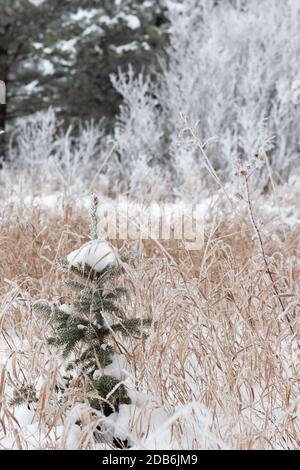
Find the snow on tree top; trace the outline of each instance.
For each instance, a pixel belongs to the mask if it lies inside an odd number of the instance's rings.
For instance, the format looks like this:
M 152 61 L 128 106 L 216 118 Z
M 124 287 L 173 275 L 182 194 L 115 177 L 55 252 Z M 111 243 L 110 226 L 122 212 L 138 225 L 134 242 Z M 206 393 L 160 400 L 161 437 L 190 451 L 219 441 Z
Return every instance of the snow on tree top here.
M 109 264 L 114 266 L 117 262 L 117 258 L 112 248 L 106 241 L 102 240 L 92 240 L 82 246 L 78 249 L 70 253 L 67 257 L 70 266 L 75 266 L 81 263 L 83 264 L 87 264 L 93 268 L 96 272 L 102 272 Z
M 141 25 L 141 23 L 138 17 L 134 15 L 127 15 L 126 18 L 128 25 L 131 29 L 138 29 Z

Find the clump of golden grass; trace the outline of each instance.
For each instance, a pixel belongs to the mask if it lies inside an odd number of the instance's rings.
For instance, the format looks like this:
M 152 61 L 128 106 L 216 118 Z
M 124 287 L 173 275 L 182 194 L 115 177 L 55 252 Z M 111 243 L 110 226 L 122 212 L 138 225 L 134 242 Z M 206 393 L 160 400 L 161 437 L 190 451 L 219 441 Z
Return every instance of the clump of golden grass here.
M 274 289 L 251 223 L 247 218 L 247 211 L 242 209 L 239 216 L 230 217 L 224 213 L 207 225 L 204 248 L 195 254 L 168 248 L 168 257 L 162 252 L 155 256 L 150 241 L 142 249 L 130 241 L 125 248 L 135 254 L 121 281 L 130 289 L 130 299 L 124 300 L 123 307 L 127 316 L 152 317 L 155 321 L 148 339 L 119 343 L 120 351 L 126 354 L 136 380 L 137 388 L 153 395 L 172 417 L 172 445 L 177 447 L 254 449 L 263 448 L 299 449 L 300 445 L 299 398 L 300 357 L 299 353 L 300 235 L 298 228 L 285 226 L 280 219 L 274 220 L 266 215 L 261 229 L 265 253 L 277 294 Z M 57 388 L 62 384 L 61 357 L 47 344 L 46 337 L 51 324 L 32 311 L 32 301 L 43 298 L 62 303 L 68 299 L 61 279 L 66 275 L 58 271 L 55 263 L 83 241 L 83 235 L 88 232 L 86 215 L 67 207 L 51 215 L 44 210 L 16 205 L 3 211 L 1 222 L 0 257 L 1 303 L 0 327 L 11 354 L 11 369 L 3 368 L 0 387 L 0 437 L 10 434 L 18 448 L 62 448 L 67 444 L 68 428 L 77 420 L 69 414 L 72 407 L 81 402 L 81 432 L 77 448 L 94 448 L 92 435 L 99 422 L 89 414 L 85 390 L 68 389 L 59 403 L 56 398 Z M 42 376 L 39 402 L 27 404 L 39 415 L 38 429 L 45 431 L 30 438 L 24 437 L 6 397 L 7 384 L 19 389 L 24 384 L 35 386 Z M 65 424 L 63 439 L 59 440 L 55 433 L 57 423 Z M 287 313 L 292 324 L 294 336 L 286 320 Z M 205 411 L 203 416 L 196 405 L 201 405 Z M 191 404 L 188 417 L 184 413 Z

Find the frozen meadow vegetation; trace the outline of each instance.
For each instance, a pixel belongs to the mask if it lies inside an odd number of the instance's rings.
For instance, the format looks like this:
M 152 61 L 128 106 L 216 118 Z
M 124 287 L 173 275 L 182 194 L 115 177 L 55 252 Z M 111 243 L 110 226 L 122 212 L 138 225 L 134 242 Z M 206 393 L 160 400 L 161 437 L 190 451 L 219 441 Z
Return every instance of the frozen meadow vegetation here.
M 7 154 L 0 171 L 0 449 L 242 449 L 300 449 L 300 106 L 298 99 L 300 28 L 300 5 L 297 0 L 164 1 L 169 27 L 169 41 L 156 69 L 137 72 L 130 63 L 111 75 L 111 82 L 122 101 L 110 132 L 102 121 L 65 122 L 56 106 L 16 120 L 7 128 Z M 202 245 L 190 251 L 181 237 L 154 237 L 142 231 L 135 238 L 113 237 L 103 222 L 101 206 L 116 207 L 122 221 L 138 227 L 141 216 L 154 205 L 167 204 L 170 212 L 184 206 L 195 207 L 205 233 Z M 79 10 L 74 18 L 97 21 L 97 10 Z M 125 201 L 135 207 L 134 220 L 126 220 Z M 140 28 L 137 16 L 125 16 L 131 30 Z M 115 223 L 109 211 L 106 223 Z

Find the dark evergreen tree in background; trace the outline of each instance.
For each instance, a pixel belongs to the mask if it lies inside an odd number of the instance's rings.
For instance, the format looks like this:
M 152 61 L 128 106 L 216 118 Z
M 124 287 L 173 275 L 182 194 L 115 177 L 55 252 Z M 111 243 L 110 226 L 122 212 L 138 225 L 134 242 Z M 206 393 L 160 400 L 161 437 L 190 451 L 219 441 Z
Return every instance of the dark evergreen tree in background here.
M 43 30 L 47 21 L 41 10 L 37 8 L 27 0 L 0 0 L 0 79 L 6 83 L 7 92 L 6 101 L 6 106 L 1 106 L 0 113 L 0 128 L 4 129 L 9 121 L 13 121 L 15 118 L 35 112 L 37 108 L 37 104 L 34 97 L 29 97 L 25 85 L 37 79 L 40 75 L 37 69 L 34 65 L 34 58 L 31 48 L 31 43 L 38 32 Z M 0 156 L 3 155 L 5 146 L 5 134 L 0 136 Z
M 0 117 L 2 124 L 7 123 L 8 131 L 16 118 L 28 115 L 52 106 L 59 111 L 66 124 L 72 119 L 104 119 L 104 125 L 110 129 L 121 99 L 112 86 L 109 75 L 118 71 L 118 67 L 127 68 L 130 63 L 136 72 L 155 64 L 167 40 L 168 25 L 165 14 L 164 2 L 160 0 L 71 0 L 0 0 L 0 79 L 7 83 L 7 105 Z
M 85 119 L 104 117 L 109 128 L 113 119 L 118 111 L 120 97 L 111 84 L 110 75 L 118 71 L 118 67 L 127 68 L 130 63 L 136 72 L 155 63 L 158 55 L 162 52 L 167 36 L 167 25 L 163 6 L 161 1 L 134 1 L 125 0 L 121 2 L 114 0 L 74 0 L 71 5 L 67 2 L 61 2 L 60 11 L 52 16 L 52 20 L 44 39 L 44 46 L 40 49 L 44 59 L 51 62 L 54 68 L 55 80 L 49 80 L 44 91 L 48 97 L 52 96 L 52 101 L 62 112 L 66 119 L 77 117 Z M 57 30 L 62 32 L 57 36 Z

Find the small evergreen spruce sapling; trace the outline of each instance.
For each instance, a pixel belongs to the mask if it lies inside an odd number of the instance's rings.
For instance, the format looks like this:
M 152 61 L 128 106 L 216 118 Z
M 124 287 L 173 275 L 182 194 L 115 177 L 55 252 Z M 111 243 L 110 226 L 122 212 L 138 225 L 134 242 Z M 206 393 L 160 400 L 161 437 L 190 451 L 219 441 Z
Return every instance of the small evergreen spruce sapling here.
M 127 336 L 141 335 L 150 324 L 150 320 L 130 319 L 125 319 L 120 308 L 116 303 L 119 298 L 128 293 L 123 287 L 111 287 L 108 283 L 122 272 L 121 264 L 115 252 L 105 240 L 98 238 L 97 225 L 97 210 L 98 200 L 94 195 L 91 210 L 91 235 L 93 239 L 68 255 L 68 262 L 63 267 L 76 276 L 81 280 L 70 279 L 66 281 L 67 287 L 75 291 L 77 295 L 72 307 L 64 305 L 58 308 L 52 308 L 48 305 L 43 303 L 36 304 L 35 308 L 52 316 L 55 330 L 55 335 L 48 340 L 50 344 L 63 349 L 63 354 L 65 358 L 72 352 L 80 350 L 80 357 L 68 363 L 68 370 L 79 368 L 79 381 L 82 377 L 82 384 L 88 382 L 88 387 L 92 397 L 90 401 L 91 407 L 102 412 L 106 416 L 118 411 L 121 404 L 129 404 L 130 402 L 125 386 L 118 377 L 105 373 L 105 368 L 111 364 L 118 356 L 112 345 L 110 338 L 115 333 L 119 332 Z

